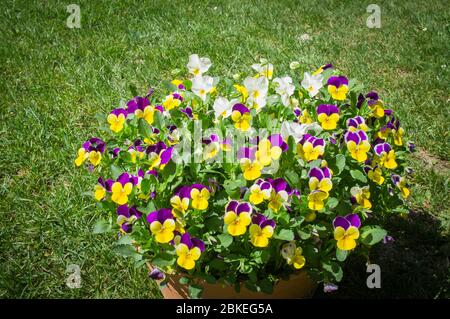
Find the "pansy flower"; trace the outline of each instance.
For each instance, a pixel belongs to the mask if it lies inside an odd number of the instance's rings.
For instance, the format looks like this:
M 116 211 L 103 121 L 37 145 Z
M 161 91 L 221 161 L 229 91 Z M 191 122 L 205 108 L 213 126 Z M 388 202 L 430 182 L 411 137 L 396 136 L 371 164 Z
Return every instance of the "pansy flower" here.
M 245 87 L 248 92 L 248 97 L 246 103 L 257 110 L 259 110 L 265 106 L 267 102 L 268 85 L 268 81 L 266 77 L 259 77 L 257 78 L 247 77 L 243 83 Z
M 367 153 L 370 149 L 370 144 L 367 135 L 364 131 L 360 130 L 356 132 L 347 131 L 344 136 L 345 141 L 349 152 L 352 158 L 359 162 L 363 162 L 367 160 Z
M 262 63 L 258 64 L 253 64 L 252 67 L 257 73 L 258 71 L 258 76 L 261 76 L 268 79 L 272 79 L 273 73 L 273 65 L 269 63 Z
M 197 54 L 193 54 L 189 56 L 189 61 L 187 65 L 187 66 L 189 73 L 193 74 L 195 77 L 200 76 L 204 73 L 208 71 L 208 70 L 212 64 L 209 58 L 204 57 L 200 58 Z
M 371 91 L 365 96 L 368 100 L 367 104 L 369 108 L 372 112 L 373 116 L 377 118 L 381 118 L 385 116 L 385 111 L 383 106 L 383 102 L 379 99 L 379 97 L 377 93 L 373 91 Z
M 245 131 L 249 130 L 250 126 L 251 119 L 250 110 L 242 104 L 238 103 L 233 106 L 232 110 L 231 119 L 233 120 L 235 128 L 241 130 L 241 131 Z
M 273 235 L 276 224 L 274 220 L 267 219 L 264 215 L 256 213 L 252 218 L 252 223 L 249 228 L 250 239 L 252 244 L 256 247 L 261 247 L 259 248 L 267 247 L 269 243 L 269 240 Z
M 169 111 L 177 107 L 182 103 L 183 99 L 183 98 L 180 94 L 176 93 L 172 93 L 165 97 L 164 101 L 163 101 L 162 105 L 164 108 L 164 109 Z
M 292 83 L 292 78 L 288 76 L 284 76 L 286 77 L 279 78 L 275 78 L 272 82 L 277 84 L 276 91 L 276 93 L 280 95 L 282 103 L 285 107 L 290 105 L 290 98 L 293 94 L 295 89 L 295 87 Z
M 378 185 L 382 185 L 384 183 L 385 179 L 383 176 L 383 173 L 381 167 L 377 165 L 373 166 L 375 167 L 367 166 L 365 166 L 364 169 L 369 179 L 378 184 Z
M 129 114 L 131 113 L 135 114 L 137 118 L 141 118 L 145 120 L 148 124 L 153 125 L 155 108 L 151 106 L 149 101 L 147 98 L 139 96 L 135 97 L 127 103 L 127 111 Z
M 190 200 L 191 187 L 187 186 L 182 186 L 173 194 L 175 195 L 171 197 L 170 202 L 173 208 L 175 214 L 181 213 L 181 216 L 185 214 L 189 206 Z
M 246 90 L 245 86 L 238 84 L 234 84 L 233 86 L 236 90 L 241 95 L 241 99 L 240 99 L 242 103 L 245 103 L 247 99 L 249 94 L 247 88 Z
M 355 186 L 350 189 L 350 192 L 352 196 L 352 202 L 355 202 L 360 206 L 365 209 L 369 209 L 373 206 L 372 205 L 370 201 L 370 190 L 369 186 L 365 186 L 361 188 L 357 186 Z
M 224 222 L 227 227 L 227 231 L 230 235 L 235 236 L 239 236 L 243 234 L 247 231 L 247 227 L 251 222 L 251 218 L 252 208 L 250 204 L 246 202 L 239 203 L 238 201 L 232 199 L 227 205 L 225 209 Z
M 348 85 L 348 79 L 344 76 L 331 76 L 328 80 L 327 82 L 328 86 L 328 91 L 333 99 L 340 101 L 346 100 L 346 96 L 349 90 Z
M 220 117 L 224 118 L 228 118 L 232 113 L 233 106 L 238 103 L 238 99 L 233 99 L 229 101 L 227 98 L 223 97 L 217 97 L 213 105 L 213 109 L 215 114 L 215 118 L 217 119 Z
M 269 166 L 272 162 L 272 160 L 278 160 L 283 152 L 285 152 L 288 150 L 288 146 L 286 142 L 285 142 L 280 134 L 273 134 L 266 139 L 260 140 L 258 144 L 258 148 L 255 154 L 256 160 L 265 166 Z
M 171 81 L 171 84 L 175 85 L 177 89 L 185 91 L 184 90 L 186 89 L 184 85 L 182 80 L 176 79 L 175 79 Z
M 206 144 L 203 151 L 203 159 L 206 161 L 213 159 L 218 155 L 221 149 L 221 144 L 218 135 L 214 134 L 211 134 L 208 138 L 204 138 L 202 141 L 203 144 Z
M 199 239 L 190 236 L 190 234 L 186 232 L 181 236 L 179 244 L 176 245 L 177 263 L 179 266 L 187 270 L 194 269 L 196 261 L 200 258 L 201 254 L 205 249 L 205 243 Z
M 242 168 L 243 175 L 246 180 L 254 180 L 260 177 L 262 173 L 261 171 L 265 166 L 256 159 L 256 147 L 251 148 L 243 147 L 238 151 L 237 156 L 240 162 L 241 170 Z
M 192 89 L 191 87 L 192 92 L 198 96 L 204 101 L 206 101 L 207 94 L 212 92 L 214 88 L 214 80 L 212 77 L 208 76 L 197 76 L 192 79 Z
M 99 201 L 100 201 L 105 197 L 107 192 L 111 192 L 111 188 L 114 182 L 114 181 L 110 179 L 105 181 L 102 177 L 99 177 L 97 186 L 96 184 L 94 188 L 94 198 Z
M 149 156 L 151 164 L 149 169 L 151 170 L 155 168 L 164 169 L 165 165 L 169 162 L 172 157 L 173 151 L 173 147 L 167 147 L 165 143 L 161 141 L 157 143 L 147 147 L 146 152 Z
M 175 220 L 171 209 L 167 208 L 163 208 L 156 211 L 152 212 L 147 215 L 147 222 L 149 223 L 151 232 L 155 237 L 156 241 L 160 243 L 168 243 L 174 238 L 175 224 Z
M 327 167 L 314 167 L 312 168 L 311 168 L 308 175 L 309 175 L 309 185 L 310 191 L 320 190 L 328 194 L 329 192 L 332 188 L 332 182 L 331 180 L 332 174 L 331 170 Z
M 305 265 L 306 261 L 305 257 L 302 254 L 303 251 L 301 247 L 297 247 L 295 243 L 295 241 L 291 241 L 288 243 L 283 244 L 283 245 L 281 249 L 281 254 L 282 256 L 286 261 L 288 265 L 292 265 L 295 269 L 301 269 Z
M 272 209 L 273 211 L 278 212 L 280 209 L 282 207 L 288 203 L 289 197 L 292 194 L 292 190 L 287 181 L 282 178 L 275 179 L 268 179 L 272 186 L 271 191 L 271 195 L 269 201 L 268 207 Z
M 396 174 L 392 174 L 391 177 L 391 179 L 394 185 L 399 189 L 401 193 L 403 198 L 408 198 L 410 194 L 410 191 L 407 184 L 405 177 L 402 177 Z
M 121 174 L 113 184 L 112 183 L 111 190 L 112 194 L 111 198 L 113 202 L 117 203 L 119 205 L 125 205 L 128 201 L 128 196 L 132 193 L 133 185 L 137 184 L 137 177 L 136 179 L 131 176 L 126 172 Z
M 313 74 L 314 75 L 320 74 L 324 72 L 323 71 L 328 69 L 333 68 L 333 65 L 329 63 L 330 64 L 326 64 L 319 67 Z
M 399 120 L 395 120 L 392 130 L 392 132 L 394 139 L 394 144 L 398 146 L 402 146 L 403 145 L 403 141 L 404 129 L 400 126 L 400 122 Z
M 210 190 L 205 186 L 201 184 L 193 184 L 190 191 L 191 204 L 194 209 L 201 210 L 206 210 L 208 207 L 208 201 L 210 197 Z
M 340 118 L 339 113 L 339 108 L 335 105 L 324 104 L 320 104 L 317 108 L 318 121 L 320 122 L 323 129 L 326 130 L 330 130 L 335 129 Z
M 312 210 L 316 210 L 318 211 L 324 208 L 324 201 L 329 197 L 328 193 L 320 190 L 313 190 L 308 196 L 308 207 Z
M 308 134 L 304 134 L 302 138 L 297 145 L 297 152 L 301 158 L 308 162 L 312 161 L 317 159 L 324 154 L 325 146 L 325 139 L 317 138 L 313 136 Z
M 313 121 L 309 113 L 306 109 L 304 110 L 299 109 L 301 108 L 295 108 L 293 112 L 296 117 L 295 122 L 298 122 L 302 124 L 309 124 L 313 122 Z
M 141 146 L 142 142 L 141 140 L 136 140 L 133 144 L 133 145 L 128 148 L 128 153 L 130 153 L 131 157 L 131 161 L 132 163 L 136 163 L 137 159 L 142 159 L 146 156 L 145 149 L 142 145 Z
M 301 86 L 307 91 L 310 97 L 314 97 L 319 91 L 323 86 L 323 75 L 321 74 L 314 74 L 312 75 L 307 72 L 304 73 L 304 78 L 301 83 Z
M 117 133 L 123 130 L 124 126 L 127 117 L 128 111 L 122 108 L 118 108 L 111 111 L 107 118 L 107 122 L 110 124 L 110 128 L 113 132 Z
M 142 212 L 139 211 L 136 206 L 129 207 L 129 206 L 125 204 L 126 205 L 121 205 L 117 207 L 117 211 L 116 211 L 118 216 L 117 220 L 117 224 L 120 226 L 120 230 L 124 233 L 128 233 L 132 231 L 132 226 L 134 222 L 142 216 Z
M 356 241 L 359 237 L 359 228 L 361 225 L 360 217 L 356 214 L 349 214 L 344 217 L 340 216 L 336 217 L 333 221 L 334 233 L 334 237 L 337 242 L 337 247 L 341 250 L 345 251 L 354 249 L 356 246 Z
M 368 129 L 368 126 L 367 126 L 363 117 L 361 116 L 355 116 L 357 117 L 349 118 L 346 122 L 346 123 L 348 130 L 352 132 L 356 132 L 360 130 L 365 131 L 369 130 Z
M 249 189 L 250 193 L 249 200 L 252 204 L 257 205 L 261 203 L 265 200 L 269 200 L 271 196 L 272 189 L 272 185 L 270 182 L 262 180 L 263 179 L 258 179 Z
M 102 156 L 105 150 L 105 142 L 98 138 L 92 138 L 87 140 L 78 151 L 78 155 L 75 161 L 76 166 L 81 166 L 88 158 L 92 165 L 96 166 L 100 164 Z
M 395 169 L 397 166 L 395 151 L 391 148 L 390 144 L 385 142 L 386 143 L 380 143 L 374 146 L 374 151 L 377 156 L 376 162 L 380 164 L 380 165 L 385 167 L 389 169 Z

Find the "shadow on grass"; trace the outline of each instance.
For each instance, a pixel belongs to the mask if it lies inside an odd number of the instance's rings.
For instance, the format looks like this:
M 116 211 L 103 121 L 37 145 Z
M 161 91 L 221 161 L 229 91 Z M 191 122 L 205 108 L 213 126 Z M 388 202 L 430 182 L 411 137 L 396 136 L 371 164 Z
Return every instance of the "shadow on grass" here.
M 366 272 L 366 259 L 355 254 L 349 257 L 344 268 L 344 277 L 337 291 L 327 294 L 323 292 L 323 286 L 319 286 L 314 298 L 450 298 L 450 270 L 449 266 L 450 246 L 448 234 L 442 234 L 439 221 L 429 214 L 424 212 L 411 212 L 407 218 L 396 217 L 387 219 L 382 222 L 384 228 L 388 230 L 389 235 L 394 237 L 395 241 L 385 244 L 381 243 L 372 248 L 370 255 L 371 263 L 378 264 L 381 269 L 381 289 L 369 289 L 366 285 L 367 277 L 371 274 Z

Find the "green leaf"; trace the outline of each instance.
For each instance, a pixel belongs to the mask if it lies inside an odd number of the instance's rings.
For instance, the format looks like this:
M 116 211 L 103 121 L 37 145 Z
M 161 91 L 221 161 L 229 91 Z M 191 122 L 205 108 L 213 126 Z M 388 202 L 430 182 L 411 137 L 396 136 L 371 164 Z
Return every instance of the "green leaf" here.
M 342 262 L 346 259 L 348 255 L 348 251 L 346 250 L 340 250 L 338 247 L 336 250 L 336 256 L 337 260 Z
M 181 277 L 179 280 L 179 283 L 183 285 L 185 285 L 189 283 L 190 282 L 189 278 L 185 277 Z
M 366 226 L 362 228 L 361 229 L 361 242 L 366 245 L 373 245 L 381 241 L 387 235 L 387 231 L 381 228 L 374 226 Z
M 175 261 L 175 256 L 167 253 L 162 253 L 155 255 L 155 256 L 151 261 L 152 265 L 162 268 L 173 265 Z
M 135 258 L 140 256 L 140 254 L 136 252 L 136 248 L 132 245 L 117 245 L 112 248 L 112 250 L 113 252 L 118 255 L 124 257 L 133 257 Z
M 222 260 L 217 258 L 211 261 L 209 265 L 213 268 L 220 271 L 226 270 L 228 267 L 226 263 Z
M 291 170 L 287 170 L 289 171 L 286 171 L 285 175 L 289 184 L 292 186 L 294 186 L 298 184 L 300 180 L 298 174 L 295 172 Z
M 330 197 L 327 202 L 326 204 L 328 207 L 328 208 L 332 209 L 336 207 L 339 203 L 339 200 L 337 198 L 331 197 Z
M 111 231 L 112 228 L 110 223 L 104 219 L 101 219 L 97 221 L 93 228 L 92 234 L 98 234 L 105 233 Z
M 322 265 L 323 269 L 330 275 L 338 282 L 340 282 L 342 279 L 343 275 L 343 271 L 339 264 L 338 264 L 335 262 L 323 262 Z
M 112 176 L 113 179 L 117 179 L 119 175 L 123 173 L 123 169 L 122 169 L 119 167 L 113 164 L 110 167 L 111 172 Z
M 292 241 L 294 238 L 294 232 L 291 230 L 286 229 L 282 229 L 276 236 L 273 236 L 277 239 L 289 241 Z
M 220 241 L 222 247 L 223 246 L 225 248 L 229 247 L 231 245 L 233 241 L 233 237 L 227 234 L 221 234 L 217 236 Z
M 271 294 L 273 291 L 273 283 L 267 278 L 264 279 L 258 282 L 258 285 L 262 292 L 269 294 Z
M 139 119 L 138 129 L 140 135 L 147 138 L 151 136 L 152 134 L 152 130 L 150 125 L 143 119 Z
M 338 170 L 337 175 L 341 173 L 343 170 L 345 166 L 346 161 L 346 157 L 342 154 L 338 154 L 336 157 L 336 166 Z
M 190 285 L 188 291 L 189 289 L 189 294 L 190 298 L 195 299 L 199 299 L 201 296 L 203 289 L 203 287 L 199 285 Z
M 350 173 L 353 178 L 362 182 L 365 183 L 367 182 L 367 178 L 366 177 L 361 171 L 357 170 L 351 170 Z

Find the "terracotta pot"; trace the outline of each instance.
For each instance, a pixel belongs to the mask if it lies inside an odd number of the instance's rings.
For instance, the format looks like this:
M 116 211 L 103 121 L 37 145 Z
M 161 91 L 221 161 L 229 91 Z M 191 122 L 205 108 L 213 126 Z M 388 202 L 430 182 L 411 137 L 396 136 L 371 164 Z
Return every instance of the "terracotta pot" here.
M 221 284 L 210 284 L 206 282 L 202 283 L 203 288 L 202 298 L 205 299 L 296 299 L 309 298 L 314 294 L 317 284 L 308 277 L 306 271 L 300 271 L 290 276 L 289 280 L 281 280 L 276 283 L 272 294 L 268 294 L 261 292 L 252 291 L 246 288 L 242 283 L 238 294 L 232 286 Z M 188 287 L 179 283 L 180 275 L 168 275 L 168 284 L 161 288 L 161 291 L 165 299 L 189 299 Z

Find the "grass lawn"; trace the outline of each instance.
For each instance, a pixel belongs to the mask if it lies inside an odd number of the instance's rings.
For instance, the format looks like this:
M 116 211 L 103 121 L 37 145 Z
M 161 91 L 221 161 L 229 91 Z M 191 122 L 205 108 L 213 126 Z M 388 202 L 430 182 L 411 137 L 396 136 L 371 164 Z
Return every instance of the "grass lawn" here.
M 351 78 L 356 78 L 378 93 L 398 113 L 418 150 L 410 160 L 416 175 L 411 207 L 414 212 L 408 220 L 387 220 L 384 225 L 397 238 L 394 243 L 375 249 L 371 261 L 382 265 L 382 289 L 371 291 L 365 287 L 366 274 L 363 260 L 352 258 L 339 291 L 331 295 L 323 295 L 320 287 L 315 297 L 449 297 L 449 244 L 450 212 L 449 208 L 450 152 L 449 134 L 450 14 L 447 0 L 412 1 L 376 1 L 381 9 L 381 29 L 368 29 L 366 7 L 375 1 L 220 1 L 22 1 L 2 0 L 0 16 L 0 148 L 0 298 L 44 298 L 160 298 L 159 291 L 148 278 L 145 269 L 134 269 L 131 261 L 114 255 L 110 249 L 115 237 L 91 234 L 93 224 L 102 215 L 91 198 L 82 194 L 92 189 L 95 179 L 73 165 L 80 143 L 98 132 L 97 113 L 105 113 L 119 105 L 121 99 L 131 99 L 130 84 L 144 93 L 149 85 L 157 87 L 161 79 L 172 79 L 172 69 L 185 67 L 188 55 L 194 53 L 210 57 L 213 62 L 210 75 L 231 75 L 265 56 L 274 64 L 276 76 L 289 72 L 290 61 L 300 61 L 302 65 L 296 74 L 298 78 L 306 71 L 330 62 Z M 66 286 L 67 268 L 71 263 L 81 266 L 82 288 L 73 290 Z M 68 29 L 66 6 L 74 2 L 81 7 L 81 29 Z M 310 41 L 301 40 L 301 34 L 310 34 Z

